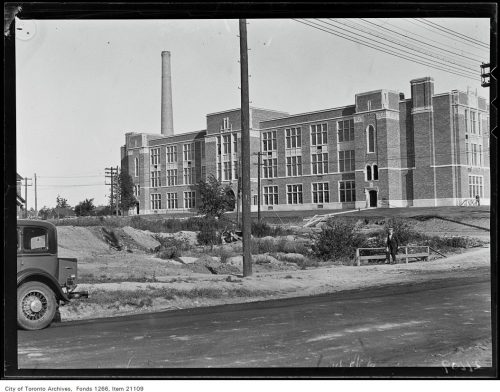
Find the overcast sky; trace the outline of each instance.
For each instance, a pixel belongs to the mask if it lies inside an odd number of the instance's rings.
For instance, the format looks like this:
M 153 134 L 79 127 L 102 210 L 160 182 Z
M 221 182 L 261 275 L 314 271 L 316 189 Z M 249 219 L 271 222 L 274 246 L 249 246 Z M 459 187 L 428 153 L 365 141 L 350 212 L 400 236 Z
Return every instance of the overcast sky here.
M 106 204 L 109 190 L 105 185 L 104 168 L 120 165 L 120 146 L 124 144 L 126 132 L 160 133 L 161 51 L 171 51 L 174 124 L 174 133 L 181 133 L 205 129 L 207 113 L 240 107 L 240 90 L 238 20 L 227 20 L 59 21 L 18 21 L 16 27 L 22 27 L 16 40 L 17 172 L 24 177 L 38 176 L 38 208 L 55 205 L 57 195 L 67 198 L 72 207 L 86 198 L 94 198 L 95 205 Z M 250 96 L 252 106 L 298 113 L 354 104 L 355 93 L 384 88 L 402 92 L 409 98 L 411 79 L 427 76 L 434 77 L 436 93 L 471 87 L 484 97 L 490 96 L 488 90 L 481 87 L 479 78 L 468 79 L 393 56 L 310 27 L 290 19 L 248 20 Z M 476 45 L 466 45 L 464 40 L 448 38 L 442 33 L 414 20 L 400 19 L 373 19 L 372 22 L 428 42 L 485 62 L 489 61 L 488 51 Z M 489 43 L 489 19 L 431 19 L 435 23 L 474 39 Z M 28 187 L 28 208 L 34 207 L 34 187 Z

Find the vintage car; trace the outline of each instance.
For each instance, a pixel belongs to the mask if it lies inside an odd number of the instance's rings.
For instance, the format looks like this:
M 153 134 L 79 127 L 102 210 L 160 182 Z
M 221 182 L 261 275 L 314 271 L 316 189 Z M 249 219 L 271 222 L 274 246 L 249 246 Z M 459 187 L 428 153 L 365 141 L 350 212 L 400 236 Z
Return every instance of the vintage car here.
M 58 258 L 57 232 L 56 227 L 49 222 L 37 220 L 17 220 L 17 322 L 19 327 L 29 330 L 37 330 L 49 326 L 58 312 L 59 305 L 69 302 L 71 298 L 80 297 L 88 297 L 88 292 L 76 292 L 77 270 L 77 258 Z

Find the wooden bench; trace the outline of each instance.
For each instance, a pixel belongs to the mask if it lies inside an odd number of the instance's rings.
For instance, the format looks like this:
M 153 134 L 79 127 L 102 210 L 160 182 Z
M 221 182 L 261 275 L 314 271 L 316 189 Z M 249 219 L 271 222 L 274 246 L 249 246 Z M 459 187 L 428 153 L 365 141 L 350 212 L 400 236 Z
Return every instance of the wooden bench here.
M 405 263 L 407 264 L 409 259 L 413 258 L 422 260 L 427 261 L 430 254 L 430 250 L 428 246 L 406 246 L 404 247 L 399 247 L 398 259 L 405 259 Z M 386 248 L 356 248 L 356 265 L 360 266 L 364 260 L 387 260 L 387 255 Z M 360 255 L 364 250 L 377 251 L 381 252 L 377 254 L 367 255 Z M 413 253 L 409 253 L 408 248 L 412 249 L 417 248 L 423 250 L 418 252 Z M 404 253 L 401 253 L 401 250 L 404 250 Z

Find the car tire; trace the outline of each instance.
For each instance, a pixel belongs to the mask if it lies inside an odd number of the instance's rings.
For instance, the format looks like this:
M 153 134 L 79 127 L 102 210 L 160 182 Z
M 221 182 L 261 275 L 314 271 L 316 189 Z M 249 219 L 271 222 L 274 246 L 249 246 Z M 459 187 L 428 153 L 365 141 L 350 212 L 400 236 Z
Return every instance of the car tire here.
M 28 330 L 36 330 L 45 328 L 49 326 L 53 320 L 57 309 L 57 302 L 54 292 L 45 283 L 31 281 L 23 284 L 17 289 L 17 322 L 19 327 Z

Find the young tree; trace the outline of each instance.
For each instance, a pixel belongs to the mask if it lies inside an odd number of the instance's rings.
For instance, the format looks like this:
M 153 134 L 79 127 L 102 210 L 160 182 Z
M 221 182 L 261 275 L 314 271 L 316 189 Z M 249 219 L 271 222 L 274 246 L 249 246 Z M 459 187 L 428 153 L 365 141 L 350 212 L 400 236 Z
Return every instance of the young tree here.
M 78 216 L 85 216 L 94 215 L 95 213 L 95 207 L 93 203 L 93 199 L 85 199 L 85 200 L 79 203 L 75 206 L 75 214 Z
M 59 194 L 56 199 L 56 208 L 70 208 L 70 205 L 67 203 L 67 199 L 62 197 Z
M 203 213 L 212 217 L 220 218 L 226 211 L 233 210 L 235 205 L 235 199 L 233 191 L 229 185 L 223 185 L 215 176 L 210 175 L 206 181 L 202 180 L 198 183 L 198 189 L 201 199 L 201 203 L 198 207 L 198 210 Z
M 117 185 L 116 189 L 118 202 L 118 206 L 122 212 L 124 216 L 124 212 L 135 206 L 137 202 L 137 200 L 134 194 L 134 185 L 132 177 L 127 172 L 121 171 L 117 179 Z

